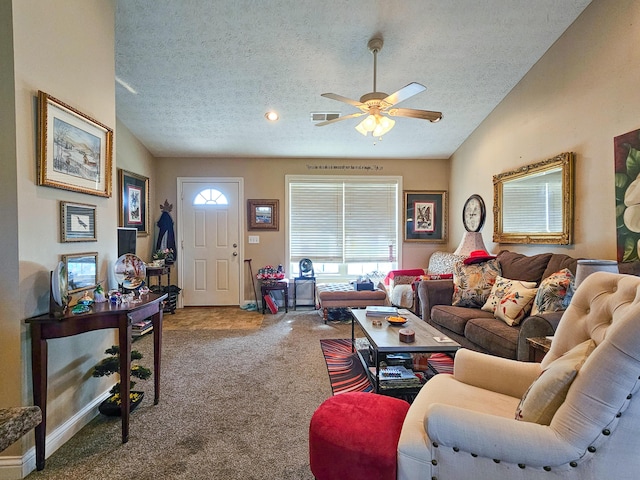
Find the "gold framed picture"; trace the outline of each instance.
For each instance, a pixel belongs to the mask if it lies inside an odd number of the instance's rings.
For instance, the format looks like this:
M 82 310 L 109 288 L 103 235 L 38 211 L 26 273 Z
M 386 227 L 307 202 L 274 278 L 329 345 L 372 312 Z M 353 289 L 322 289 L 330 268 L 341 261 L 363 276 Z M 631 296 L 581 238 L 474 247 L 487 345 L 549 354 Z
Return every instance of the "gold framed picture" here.
M 112 163 L 113 131 L 108 127 L 44 92 L 38 91 L 39 142 L 38 170 L 37 181 L 38 185 L 46 186 L 106 197 L 110 197 L 112 193 Z

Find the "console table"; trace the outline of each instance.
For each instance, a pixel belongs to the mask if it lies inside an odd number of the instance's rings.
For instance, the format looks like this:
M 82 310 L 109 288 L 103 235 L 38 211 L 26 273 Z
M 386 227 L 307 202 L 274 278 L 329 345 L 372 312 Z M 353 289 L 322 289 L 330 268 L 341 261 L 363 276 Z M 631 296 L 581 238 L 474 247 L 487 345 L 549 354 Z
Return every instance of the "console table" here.
M 130 378 L 131 358 L 131 336 L 133 323 L 152 317 L 154 342 L 154 404 L 158 403 L 160 395 L 160 380 L 163 302 L 167 298 L 167 294 L 159 295 L 151 294 L 141 296 L 141 302 L 128 304 L 94 303 L 89 313 L 73 315 L 69 309 L 63 314 L 58 315 L 46 314 L 30 318 L 25 321 L 31 325 L 32 368 L 34 404 L 42 410 L 42 421 L 35 429 L 36 468 L 41 471 L 45 465 L 45 454 L 48 364 L 48 347 L 47 340 L 71 336 L 95 330 L 114 328 L 119 329 L 120 363 L 120 378 L 126 379 Z M 129 434 L 129 402 L 123 401 L 121 407 L 122 433 L 122 442 L 127 443 Z M 129 381 L 121 381 L 121 395 L 123 399 L 129 398 L 130 388 Z

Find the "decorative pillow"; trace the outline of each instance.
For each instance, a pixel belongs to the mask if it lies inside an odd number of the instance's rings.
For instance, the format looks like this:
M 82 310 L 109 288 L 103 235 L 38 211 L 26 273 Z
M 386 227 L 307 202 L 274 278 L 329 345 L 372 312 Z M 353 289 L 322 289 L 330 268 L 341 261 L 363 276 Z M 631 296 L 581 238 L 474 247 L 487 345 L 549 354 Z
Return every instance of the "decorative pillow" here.
M 531 314 L 536 315 L 547 312 L 562 310 L 566 309 L 574 293 L 574 277 L 571 271 L 567 268 L 562 270 L 551 275 L 543 280 L 540 285 L 538 291 L 534 300 Z
M 468 256 L 464 255 L 456 255 L 452 253 L 438 251 L 433 253 L 429 259 L 428 269 L 427 274 L 452 274 L 455 264 L 464 260 Z
M 498 259 L 494 259 L 489 261 L 477 264 L 465 265 L 460 261 L 454 265 L 453 278 L 454 289 L 452 301 L 453 306 L 481 308 L 485 304 L 497 277 L 502 273 Z
M 571 385 L 577 373 L 587 358 L 596 347 L 595 342 L 590 339 L 576 346 L 552 362 L 531 385 L 522 398 L 517 408 L 515 418 L 519 420 L 538 423 L 544 425 L 549 425 L 556 411 L 564 401 Z
M 505 295 L 500 301 L 494 313 L 495 318 L 502 320 L 510 326 L 518 325 L 523 318 L 530 312 L 532 303 L 538 288 L 529 288 L 522 286 L 519 282 L 512 285 Z
M 530 289 L 536 287 L 536 282 L 530 282 L 507 279 L 501 276 L 498 276 L 489 296 L 486 302 L 482 308 L 482 310 L 495 313 L 497 307 L 500 302 L 516 284 L 523 288 Z

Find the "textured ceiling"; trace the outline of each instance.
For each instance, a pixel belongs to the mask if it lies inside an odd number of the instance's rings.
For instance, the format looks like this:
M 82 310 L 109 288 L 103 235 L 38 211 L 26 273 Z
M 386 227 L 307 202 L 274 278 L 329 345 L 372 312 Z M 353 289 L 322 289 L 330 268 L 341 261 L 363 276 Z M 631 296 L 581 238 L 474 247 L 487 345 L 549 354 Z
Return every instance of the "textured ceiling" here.
M 118 0 L 116 22 L 116 77 L 136 91 L 135 95 L 118 83 L 116 90 L 117 116 L 155 157 L 241 157 L 432 158 L 448 158 L 508 93 L 587 6 L 589 0 L 269 0 Z M 355 131 L 358 118 L 318 128 L 310 121 L 311 112 L 340 112 L 343 116 L 357 111 L 355 107 L 319 96 L 327 91 L 357 100 L 373 89 L 373 57 L 366 44 L 376 34 L 384 38 L 384 47 L 378 55 L 377 90 L 392 93 L 411 82 L 423 83 L 427 90 L 401 103 L 400 107 L 442 111 L 445 117 L 439 123 L 396 117 L 396 127 L 378 142 Z M 268 123 L 263 115 L 272 108 L 282 116 L 277 123 Z

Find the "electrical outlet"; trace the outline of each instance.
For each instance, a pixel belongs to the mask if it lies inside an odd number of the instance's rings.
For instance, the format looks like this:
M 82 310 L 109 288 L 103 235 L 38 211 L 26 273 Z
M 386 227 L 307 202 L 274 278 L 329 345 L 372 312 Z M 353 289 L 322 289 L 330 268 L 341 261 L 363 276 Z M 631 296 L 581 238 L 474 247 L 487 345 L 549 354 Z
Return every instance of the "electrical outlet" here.
M 248 239 L 248 243 L 251 244 L 259 244 L 260 237 L 257 235 L 249 235 Z

